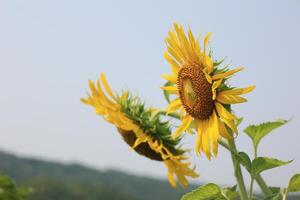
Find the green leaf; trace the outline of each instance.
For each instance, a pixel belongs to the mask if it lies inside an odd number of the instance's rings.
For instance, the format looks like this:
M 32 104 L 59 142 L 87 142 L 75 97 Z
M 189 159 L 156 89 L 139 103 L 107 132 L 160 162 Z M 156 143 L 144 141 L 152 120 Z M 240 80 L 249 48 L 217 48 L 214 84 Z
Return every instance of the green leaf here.
M 181 199 L 182 200 L 210 200 L 214 199 L 225 200 L 227 199 L 222 195 L 221 190 L 221 188 L 215 184 L 211 183 L 208 184 L 203 186 L 196 189 L 191 192 L 184 195 Z
M 276 120 L 278 121 L 272 122 L 268 122 L 257 125 L 251 125 L 247 127 L 244 131 L 252 140 L 254 145 L 255 149 L 257 149 L 257 147 L 262 138 L 269 134 L 271 131 L 275 129 L 280 127 L 288 122 L 287 120 L 281 119 Z
M 281 194 L 280 187 L 269 187 L 269 188 L 272 192 L 272 194 L 271 195 L 264 198 L 264 200 L 279 200 L 281 196 Z
M 168 103 L 172 102 L 171 101 L 170 98 L 170 95 L 167 91 L 163 90 L 163 93 L 165 98 Z M 173 84 L 172 83 L 168 81 L 168 82 L 165 83 L 164 86 L 172 86 Z
M 235 190 L 237 189 L 237 185 L 236 185 L 232 187 L 223 188 L 222 191 L 222 193 L 226 198 L 230 200 L 234 200 L 239 199 L 239 193 Z
M 238 155 L 239 155 L 238 158 L 241 164 L 250 172 L 251 172 L 252 164 L 250 159 L 248 155 L 244 152 L 239 152 Z
M 288 189 L 290 192 L 299 192 L 300 190 L 300 174 L 296 174 L 290 179 Z
M 292 160 L 290 161 L 285 162 L 277 159 L 265 157 L 256 157 L 252 162 L 252 173 L 255 174 L 259 174 L 264 171 L 270 169 L 274 168 L 288 164 L 292 162 Z
M 29 189 L 20 187 L 17 187 L 13 180 L 9 177 L 0 173 L 0 199 L 3 200 L 26 200 L 31 191 Z

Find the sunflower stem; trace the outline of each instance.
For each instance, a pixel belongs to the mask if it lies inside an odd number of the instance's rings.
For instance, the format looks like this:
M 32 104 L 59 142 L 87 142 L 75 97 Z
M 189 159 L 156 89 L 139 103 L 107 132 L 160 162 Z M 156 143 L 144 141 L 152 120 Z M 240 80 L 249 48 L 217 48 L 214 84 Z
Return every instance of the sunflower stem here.
M 260 174 L 254 176 L 253 177 L 259 186 L 265 197 L 269 196 L 273 193 L 272 192 L 267 185 L 263 178 Z M 219 144 L 228 150 L 233 154 L 236 156 L 239 156 L 238 152 L 236 148 L 237 147 L 233 148 L 231 147 L 233 146 L 228 145 L 224 140 L 220 139 L 219 142 Z M 251 188 L 250 189 L 251 191 Z
M 260 174 L 259 174 L 254 177 L 257 183 L 261 189 L 264 194 L 265 197 L 270 196 L 272 195 L 272 191 L 270 189 L 267 185 L 266 183 Z
M 249 195 L 249 199 L 252 199 L 253 195 L 253 192 L 254 180 L 253 176 L 251 176 L 250 188 Z
M 237 184 L 239 191 L 241 200 L 249 200 L 247 192 L 244 181 L 243 176 L 240 165 L 238 158 L 237 160 L 237 155 L 233 152 L 231 150 L 231 156 L 234 168 L 234 173 L 237 183 Z M 237 150 L 234 139 L 228 139 L 228 143 L 231 149 L 233 149 L 236 153 L 237 151 Z

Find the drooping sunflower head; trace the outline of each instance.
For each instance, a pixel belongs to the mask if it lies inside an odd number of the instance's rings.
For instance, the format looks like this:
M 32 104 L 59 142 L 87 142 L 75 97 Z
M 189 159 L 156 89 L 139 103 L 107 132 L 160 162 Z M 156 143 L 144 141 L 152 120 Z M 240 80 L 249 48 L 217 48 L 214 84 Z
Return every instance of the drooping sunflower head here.
M 101 116 L 107 121 L 115 126 L 126 143 L 139 154 L 144 156 L 150 159 L 163 162 L 168 169 L 168 177 L 170 184 L 174 187 L 176 186 L 175 175 L 182 186 L 187 186 L 188 182 L 186 177 L 196 178 L 198 175 L 194 170 L 189 167 L 190 163 L 186 162 L 187 157 L 185 155 L 186 151 L 178 147 L 181 138 L 174 139 L 171 135 L 171 131 L 168 122 L 161 120 L 160 113 L 157 109 L 147 108 L 138 97 L 130 95 L 128 91 L 123 92 L 121 95 L 117 95 L 112 92 L 108 84 L 105 76 L 102 74 L 96 84 L 89 80 L 89 85 L 91 92 L 86 99 L 80 99 L 85 103 L 94 107 L 96 113 Z M 105 88 L 106 92 L 102 89 Z
M 234 104 L 246 102 L 246 99 L 240 96 L 252 91 L 255 87 L 253 86 L 239 89 L 228 86 L 227 80 L 234 74 L 242 70 L 242 68 L 230 70 L 226 67 L 220 68 L 222 61 L 218 62 L 213 60 L 211 53 L 207 49 L 207 45 L 212 33 L 207 34 L 204 38 L 203 50 L 199 42 L 200 38 L 195 38 L 190 28 L 186 34 L 182 26 L 175 23 L 174 30 L 170 30 L 166 39 L 167 50 L 164 54 L 164 56 L 171 66 L 172 75 L 162 75 L 168 82 L 163 89 L 170 94 L 176 95 L 176 98 L 171 102 L 167 108 L 167 113 L 179 112 L 181 117 L 182 124 L 178 127 L 173 136 L 177 138 L 182 132 L 189 131 L 194 128 L 197 133 L 197 137 L 195 147 L 197 154 L 204 152 L 210 160 L 212 151 L 216 157 L 218 149 L 218 141 L 220 137 L 231 138 L 233 133 L 237 133 L 236 122 L 238 118 L 232 113 L 231 104 Z

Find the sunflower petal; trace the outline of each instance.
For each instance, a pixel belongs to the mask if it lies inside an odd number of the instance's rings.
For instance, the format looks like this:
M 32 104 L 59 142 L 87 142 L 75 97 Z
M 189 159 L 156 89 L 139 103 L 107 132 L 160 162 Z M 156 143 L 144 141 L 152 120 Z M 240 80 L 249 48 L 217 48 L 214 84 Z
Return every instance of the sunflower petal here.
M 220 94 L 217 94 L 217 98 L 216 99 L 217 101 L 222 103 L 225 104 L 234 104 L 247 102 L 247 99 L 244 98 L 236 95 L 232 95 L 222 94 L 218 93 Z
M 163 78 L 168 81 L 175 84 L 177 81 L 177 76 L 165 74 L 166 75 L 162 75 Z
M 212 75 L 212 80 L 216 80 L 225 78 L 231 76 L 236 73 L 244 69 L 242 68 L 244 67 L 239 67 L 241 68 L 237 68 L 223 73 L 217 74 L 213 76 Z
M 223 81 L 223 79 L 219 79 L 221 80 L 215 81 L 214 82 L 212 86 L 213 97 L 212 98 L 214 101 L 216 98 L 216 89 L 219 88 Z
M 168 52 L 164 52 L 164 56 L 165 58 L 169 63 L 171 67 L 173 73 L 176 75 L 178 74 L 180 69 L 180 65 L 173 59 L 169 56 Z
M 116 98 L 111 89 L 107 81 L 106 77 L 104 73 L 101 73 L 101 79 L 105 89 L 106 89 L 107 92 L 110 96 L 112 98 L 115 100 Z
M 227 118 L 222 118 L 222 119 L 225 123 L 234 133 L 238 133 L 238 131 L 236 126 L 234 120 L 226 119 Z
M 232 135 L 228 133 L 228 132 L 223 122 L 219 119 L 218 118 L 218 122 L 219 132 L 221 136 L 227 139 L 232 139 Z
M 204 40 L 204 53 L 206 51 L 206 47 L 212 34 L 210 31 L 205 37 Z
M 223 118 L 229 119 L 232 120 L 237 120 L 238 118 L 233 114 L 224 108 L 223 105 L 217 102 L 215 102 L 215 104 L 218 114 Z
M 166 91 L 170 94 L 178 94 L 178 88 L 175 86 L 165 86 L 161 87 L 161 88 Z
M 219 135 L 220 135 L 219 133 L 218 120 L 215 110 L 214 110 L 211 117 L 210 116 L 211 124 L 210 138 L 212 142 L 212 149 L 215 157 L 216 155 L 217 157 L 218 149 L 218 145 Z
M 248 93 L 254 90 L 255 88 L 255 86 L 248 86 L 250 87 L 235 89 L 227 90 L 220 92 L 220 94 L 231 95 L 240 95 Z
M 199 155 L 200 155 L 202 143 L 203 127 L 203 121 L 201 120 L 195 120 L 196 125 L 197 129 L 197 137 L 195 145 L 196 154 Z
M 190 126 L 193 120 L 193 117 L 189 115 L 187 115 L 183 118 L 182 123 L 179 127 L 178 127 L 173 135 L 173 138 L 178 138 L 181 134 L 183 132 L 187 130 Z
M 171 102 L 170 103 L 166 109 L 167 113 L 171 113 L 175 112 L 182 107 L 182 104 L 180 99 L 178 98 L 176 99 Z

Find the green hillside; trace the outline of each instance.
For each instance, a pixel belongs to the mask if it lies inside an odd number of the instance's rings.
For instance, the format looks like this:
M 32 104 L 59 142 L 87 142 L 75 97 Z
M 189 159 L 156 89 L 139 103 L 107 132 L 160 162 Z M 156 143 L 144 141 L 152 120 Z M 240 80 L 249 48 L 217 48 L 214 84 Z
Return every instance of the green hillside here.
M 0 151 L 0 171 L 10 176 L 21 186 L 27 186 L 32 187 L 34 191 L 30 196 L 29 200 L 114 200 L 173 200 L 180 199 L 181 195 L 187 191 L 191 190 L 193 186 L 186 190 L 181 188 L 173 189 L 166 181 L 150 178 L 131 175 L 116 170 L 101 171 L 93 169 L 76 164 L 68 165 L 38 160 L 34 159 L 22 158 L 6 153 Z
M 195 188 L 193 185 L 186 189 L 179 188 L 175 189 L 172 188 L 167 181 L 145 177 L 132 175 L 122 172 L 114 170 L 100 171 L 77 164 L 73 164 L 69 165 L 58 163 L 26 158 L 22 158 L 0 151 L 0 171 L 14 179 L 17 183 L 18 186 L 29 187 L 33 189 L 33 194 L 32 192 L 28 200 L 179 200 L 183 194 Z M 300 196 L 289 196 L 288 200 L 300 199 Z

